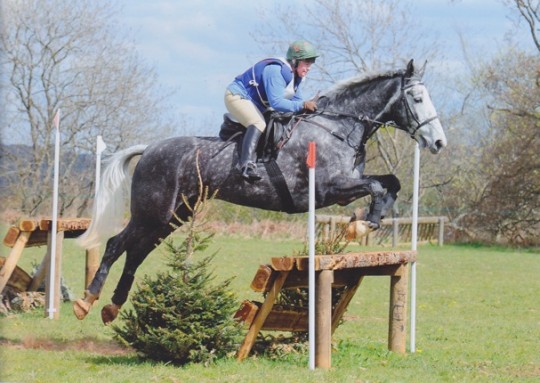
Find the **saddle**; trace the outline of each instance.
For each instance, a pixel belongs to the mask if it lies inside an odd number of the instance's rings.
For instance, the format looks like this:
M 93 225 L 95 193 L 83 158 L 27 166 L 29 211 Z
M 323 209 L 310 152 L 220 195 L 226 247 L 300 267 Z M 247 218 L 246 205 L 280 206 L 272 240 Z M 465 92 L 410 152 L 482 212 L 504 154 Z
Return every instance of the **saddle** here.
M 264 115 L 267 126 L 264 133 L 259 141 L 257 148 L 257 162 L 261 162 L 265 163 L 276 159 L 280 150 L 290 138 L 293 130 L 296 125 L 294 122 L 296 119 L 293 112 L 284 113 L 273 111 L 267 111 Z M 245 131 L 245 127 L 235 120 L 233 116 L 229 113 L 225 113 L 223 122 L 220 129 L 219 136 L 223 141 L 229 141 L 242 138 Z

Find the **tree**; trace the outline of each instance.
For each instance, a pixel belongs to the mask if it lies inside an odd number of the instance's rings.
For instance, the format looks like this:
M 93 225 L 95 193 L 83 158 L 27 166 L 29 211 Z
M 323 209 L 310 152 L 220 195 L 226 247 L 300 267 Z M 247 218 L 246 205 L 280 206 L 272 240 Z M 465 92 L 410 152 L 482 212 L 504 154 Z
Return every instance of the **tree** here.
M 1 84 L 4 109 L 4 124 L 2 128 L 3 144 L 20 144 L 2 150 L 2 196 L 10 203 L 12 208 L 31 215 L 46 214 L 52 187 L 54 143 L 52 120 L 57 110 L 61 108 L 61 121 L 60 125 L 62 153 L 60 171 L 60 213 L 80 214 L 87 205 L 93 190 L 93 158 L 80 156 L 93 152 L 96 136 L 103 135 L 111 152 L 130 144 L 169 134 L 172 124 L 160 117 L 164 108 L 166 93 L 156 87 L 156 74 L 140 60 L 126 36 L 119 33 L 114 20 L 118 10 L 111 2 L 79 0 L 69 1 L 7 0 L 2 2 L 3 26 L 0 42 L 3 75 Z

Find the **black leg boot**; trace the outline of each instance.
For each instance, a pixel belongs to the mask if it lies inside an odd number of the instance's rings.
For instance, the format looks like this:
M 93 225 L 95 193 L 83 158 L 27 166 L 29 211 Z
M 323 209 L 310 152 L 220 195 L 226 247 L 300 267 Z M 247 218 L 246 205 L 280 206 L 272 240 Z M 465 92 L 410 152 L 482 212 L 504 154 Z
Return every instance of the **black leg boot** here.
M 262 132 L 253 125 L 249 125 L 246 129 L 242 145 L 241 156 L 239 164 L 240 170 L 241 168 L 243 178 L 249 181 L 256 181 L 261 179 L 261 175 L 257 172 L 256 159 L 256 151 L 258 142 Z

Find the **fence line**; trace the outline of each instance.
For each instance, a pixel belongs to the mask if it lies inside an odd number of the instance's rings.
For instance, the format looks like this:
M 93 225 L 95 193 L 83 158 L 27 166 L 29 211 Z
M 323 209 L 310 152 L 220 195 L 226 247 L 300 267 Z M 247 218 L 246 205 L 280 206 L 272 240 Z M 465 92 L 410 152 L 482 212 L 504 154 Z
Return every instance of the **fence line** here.
M 412 222 L 412 218 L 408 217 L 401 217 L 399 218 L 389 218 L 381 220 L 381 227 L 377 230 L 362 238 L 358 242 L 365 245 L 374 244 L 390 244 L 394 247 L 401 243 L 409 243 L 411 239 Z M 439 216 L 435 217 L 418 217 L 418 242 L 430 242 L 436 240 L 439 246 L 444 245 L 444 224 L 448 221 L 448 217 Z M 347 216 L 323 215 L 317 215 L 316 218 L 318 235 L 325 239 L 328 239 L 336 235 L 336 230 L 345 230 L 345 227 L 349 225 L 351 218 Z

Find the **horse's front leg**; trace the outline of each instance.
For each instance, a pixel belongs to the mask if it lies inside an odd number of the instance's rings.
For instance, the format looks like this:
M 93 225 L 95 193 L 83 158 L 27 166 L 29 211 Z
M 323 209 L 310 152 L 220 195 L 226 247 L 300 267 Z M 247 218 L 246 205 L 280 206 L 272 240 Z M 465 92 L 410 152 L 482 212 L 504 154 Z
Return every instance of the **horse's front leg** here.
M 359 198 L 369 195 L 371 196 L 371 204 L 366 219 L 369 223 L 369 227 L 373 229 L 378 229 L 380 226 L 381 216 L 385 203 L 384 198 L 385 194 L 385 190 L 381 184 L 377 179 L 364 177 L 357 179 L 344 177 L 339 179 L 334 180 L 329 188 L 329 192 L 327 196 L 336 200 L 339 205 L 346 205 Z
M 385 218 L 392 210 L 395 202 L 397 199 L 397 195 L 401 188 L 400 181 L 395 175 L 391 174 L 385 175 L 365 175 L 364 178 L 372 180 L 378 181 L 381 185 L 386 191 L 383 197 L 383 202 L 381 214 L 381 218 Z

